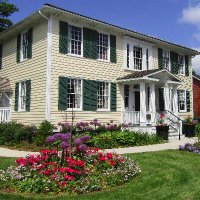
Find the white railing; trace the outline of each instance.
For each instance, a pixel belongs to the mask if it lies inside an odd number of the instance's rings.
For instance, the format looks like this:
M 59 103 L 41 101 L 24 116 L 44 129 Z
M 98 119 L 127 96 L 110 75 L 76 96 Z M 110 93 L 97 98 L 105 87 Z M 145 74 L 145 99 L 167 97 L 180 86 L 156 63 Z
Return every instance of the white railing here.
M 138 111 L 122 111 L 122 117 L 123 123 L 129 124 L 127 123 L 136 124 L 140 124 L 140 112 Z
M 5 122 L 9 121 L 10 115 L 10 107 L 0 107 L 0 122 Z

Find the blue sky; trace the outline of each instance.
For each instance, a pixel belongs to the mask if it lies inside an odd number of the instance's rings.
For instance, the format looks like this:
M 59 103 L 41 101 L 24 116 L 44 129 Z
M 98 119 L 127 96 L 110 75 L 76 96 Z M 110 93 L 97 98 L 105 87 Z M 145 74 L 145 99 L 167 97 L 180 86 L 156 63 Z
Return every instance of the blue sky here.
M 199 50 L 200 52 L 200 0 L 125 0 L 80 0 L 9 0 L 9 2 L 15 4 L 19 8 L 19 12 L 12 15 L 11 20 L 15 23 L 29 15 L 41 7 L 45 3 L 49 3 L 87 16 L 105 21 L 115 25 L 117 25 L 140 32 L 182 45 Z M 193 65 L 195 70 L 200 74 L 200 56 L 198 56 L 193 59 Z

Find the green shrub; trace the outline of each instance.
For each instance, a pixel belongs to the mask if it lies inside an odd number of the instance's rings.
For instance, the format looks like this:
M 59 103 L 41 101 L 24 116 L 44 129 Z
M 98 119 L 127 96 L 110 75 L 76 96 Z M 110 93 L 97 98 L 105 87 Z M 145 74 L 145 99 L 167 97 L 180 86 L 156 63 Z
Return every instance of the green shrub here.
M 38 128 L 37 133 L 34 138 L 34 141 L 37 146 L 43 146 L 45 144 L 46 140 L 47 137 L 53 134 L 54 127 L 55 126 L 48 121 L 46 120 L 44 121 L 40 124 Z
M 91 138 L 91 140 L 86 144 L 91 147 L 97 147 L 102 149 L 115 148 L 121 147 L 136 146 L 147 145 L 161 143 L 164 141 L 159 137 L 154 134 L 151 135 L 147 133 L 130 131 L 126 130 L 127 131 L 106 131 L 102 132 L 99 134 L 98 135 L 90 134 Z
M 197 125 L 196 123 L 195 130 L 196 135 L 198 138 L 199 141 L 200 139 L 200 123 L 198 123 Z
M 27 141 L 30 143 L 32 143 L 35 129 L 36 129 L 36 127 L 32 125 L 30 126 L 26 126 L 20 123 L 14 122 L 16 121 L 10 121 L 12 122 L 4 123 L 0 123 L 0 144 L 3 145 L 12 145 L 17 144 L 23 141 Z

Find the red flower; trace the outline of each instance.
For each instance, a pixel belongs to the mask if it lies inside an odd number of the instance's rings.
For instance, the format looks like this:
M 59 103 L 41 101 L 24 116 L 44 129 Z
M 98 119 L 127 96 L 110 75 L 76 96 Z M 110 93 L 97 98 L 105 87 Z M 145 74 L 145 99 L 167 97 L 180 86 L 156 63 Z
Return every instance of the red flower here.
M 64 181 L 60 183 L 61 184 L 59 185 L 64 187 L 66 185 L 66 181 Z
M 16 162 L 18 166 L 26 166 L 27 165 L 26 160 L 25 158 L 18 158 L 20 159 L 16 159 Z
M 65 167 L 65 172 L 74 173 L 76 171 L 74 169 L 67 167 L 66 169 Z
M 79 175 L 83 173 L 82 172 L 78 170 L 75 170 L 75 173 Z
M 112 167 L 113 166 L 115 165 L 115 162 L 111 160 L 108 161 Z
M 43 174 L 48 176 L 49 174 L 50 176 L 50 170 L 45 170 L 43 173 Z
M 66 178 L 64 179 L 70 181 L 74 179 L 74 176 L 71 176 L 67 175 L 63 177 Z
M 106 154 L 107 158 L 108 159 L 112 159 L 113 157 L 112 153 L 108 153 Z
M 56 179 L 56 175 L 54 174 L 50 177 L 52 177 L 52 179 Z
M 83 161 L 79 160 L 77 161 L 76 161 L 75 165 L 77 166 L 84 167 L 85 165 Z

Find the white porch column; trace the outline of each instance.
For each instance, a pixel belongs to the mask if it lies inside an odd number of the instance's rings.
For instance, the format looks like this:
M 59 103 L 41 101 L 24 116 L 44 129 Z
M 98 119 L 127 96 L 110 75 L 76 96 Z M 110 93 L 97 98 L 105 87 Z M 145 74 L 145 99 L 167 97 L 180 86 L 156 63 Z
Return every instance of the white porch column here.
M 146 120 L 146 97 L 145 84 L 144 82 L 140 82 L 140 125 L 146 125 L 147 121 Z
M 164 105 L 165 103 L 164 107 L 165 105 L 165 110 L 169 110 L 169 91 L 168 84 L 165 84 L 164 91 Z
M 151 122 L 155 122 L 155 114 L 156 110 L 155 101 L 155 83 L 151 83 L 153 84 L 150 84 L 150 102 L 149 109 L 151 113 Z
M 177 95 L 177 86 L 173 86 L 173 110 L 176 115 L 178 115 L 178 108 Z

